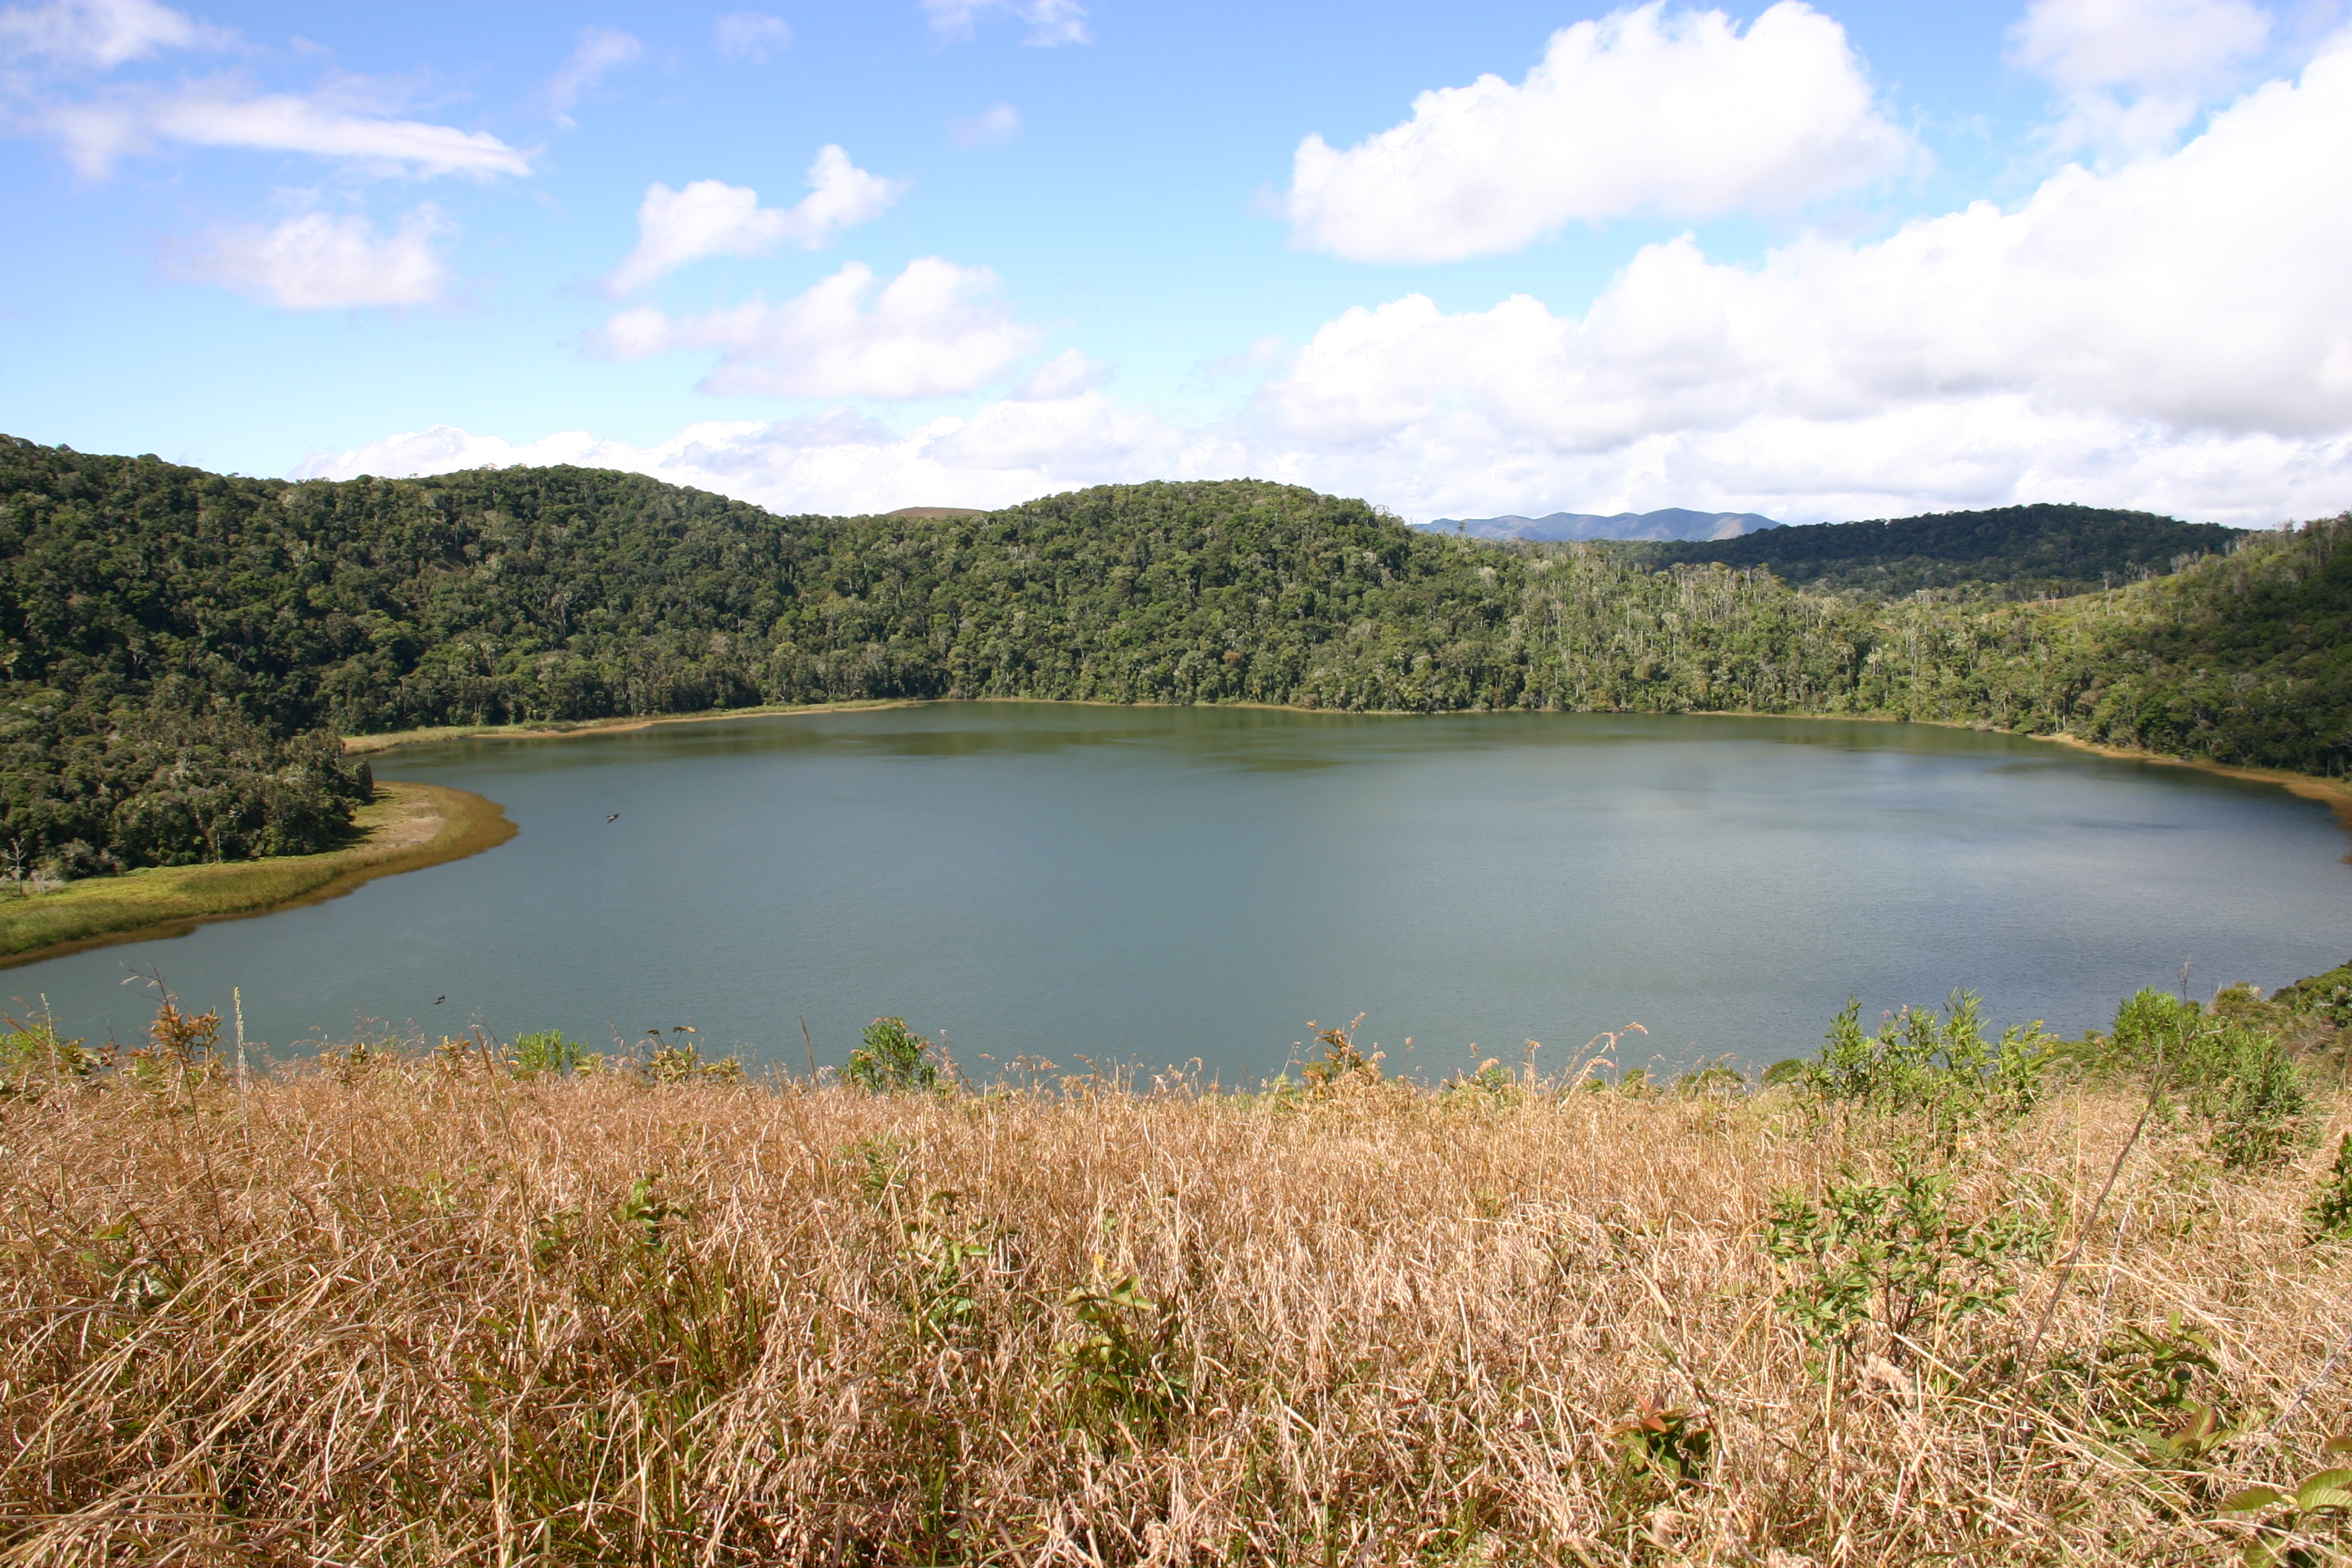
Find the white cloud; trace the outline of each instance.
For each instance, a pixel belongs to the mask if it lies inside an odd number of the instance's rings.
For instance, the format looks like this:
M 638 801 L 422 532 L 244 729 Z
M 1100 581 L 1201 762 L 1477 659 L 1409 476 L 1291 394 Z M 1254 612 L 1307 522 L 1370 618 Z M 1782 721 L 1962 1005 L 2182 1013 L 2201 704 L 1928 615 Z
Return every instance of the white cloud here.
M 2270 15 L 2252 0 L 2032 0 L 2022 17 L 2009 31 L 2008 63 L 2042 77 L 2061 93 L 2059 115 L 2047 132 L 2058 151 L 2091 148 L 2138 154 L 2168 146 L 2205 104 L 2235 81 L 2240 71 L 2266 47 L 2273 26 Z
M 592 25 L 579 30 L 572 53 L 547 84 L 544 92 L 551 112 L 559 122 L 567 126 L 573 123 L 568 113 L 583 94 L 604 76 L 639 58 L 643 53 L 642 41 L 623 30 Z
M 446 293 L 450 274 L 436 243 L 451 226 L 429 204 L 412 211 L 393 236 L 380 239 L 363 216 L 315 213 L 290 217 L 271 226 L 240 226 L 217 229 L 197 254 L 180 267 L 185 276 L 229 288 L 286 310 L 306 311 L 362 307 L 409 307 L 436 303 Z
M 766 395 L 816 398 L 856 396 L 906 399 L 963 395 L 997 377 L 1034 346 L 1038 334 L 992 297 L 998 280 L 987 268 L 963 268 L 936 257 L 916 259 L 877 292 L 872 268 L 854 261 L 801 295 L 774 305 L 761 299 L 695 317 L 676 320 L 650 305 L 623 311 L 609 320 L 601 336 L 604 351 L 623 361 L 680 349 L 719 350 L 720 362 L 700 385 L 719 395 Z
M 1838 24 L 1795 0 L 1780 0 L 1742 33 L 1721 11 L 1667 15 L 1661 1 L 1556 32 L 1542 60 L 1517 87 L 1489 74 L 1468 86 L 1423 92 L 1410 120 L 1343 152 L 1311 134 L 1297 148 L 1286 208 L 1297 244 L 1358 260 L 1430 262 L 1515 251 L 1575 221 L 1645 213 L 1702 218 L 1748 210 L 1784 210 L 1887 176 L 1917 160 L 1915 143 L 1880 113 L 1864 69 Z
M 1013 396 L 1016 402 L 1054 401 L 1076 397 L 1101 384 L 1109 375 L 1109 367 L 1073 348 L 1066 350 L 1031 373 Z
M 877 217 L 904 195 L 909 183 L 877 176 L 856 168 L 842 147 L 829 144 L 821 149 L 804 176 L 811 194 L 790 209 L 759 207 L 757 191 L 712 180 L 697 181 L 676 192 L 659 182 L 650 186 L 638 208 L 639 243 L 607 279 L 607 288 L 615 295 L 629 292 L 681 266 L 713 255 L 756 256 L 790 245 L 813 251 L 831 245 L 847 229 Z
M 15 52 L 104 69 L 166 49 L 226 46 L 232 35 L 197 22 L 182 13 L 149 0 L 54 0 L 47 5 L 12 7 L 0 13 L 0 40 Z
M 1028 44 L 1040 47 L 1088 42 L 1085 5 L 1079 0 L 919 0 L 935 35 L 945 40 L 970 39 L 980 21 L 1002 15 L 1029 24 Z
M 252 95 L 235 81 L 213 79 L 163 93 L 141 89 L 50 109 L 42 115 L 47 129 L 62 142 L 68 160 L 86 175 L 103 176 L 119 158 L 163 142 L 196 146 L 303 153 L 344 163 L 364 172 L 421 178 L 457 173 L 484 178 L 530 173 L 529 156 L 487 132 L 467 132 L 446 125 L 386 117 L 328 96 Z
M 967 149 L 1005 142 L 1017 133 L 1020 126 L 1020 114 L 1012 105 L 1001 102 L 976 115 L 951 120 L 949 124 L 950 140 L 956 147 Z
M 720 55 L 761 64 L 790 46 L 793 32 L 786 20 L 772 15 L 747 11 L 725 14 L 716 20 L 713 38 Z
M 559 448 L 790 510 L 879 510 L 912 503 L 991 506 L 1102 480 L 1259 476 L 1367 497 L 1415 517 L 1695 506 L 1811 521 L 2040 500 L 2076 500 L 2247 524 L 2336 513 L 2352 500 L 2352 33 L 2324 47 L 2297 80 L 2273 81 L 2224 110 L 2187 146 L 2105 173 L 2062 170 L 2012 211 L 1979 204 L 1864 243 L 1806 237 L 1746 266 L 1713 260 L 1689 237 L 1644 248 L 1580 315 L 1517 296 L 1485 310 L 1448 312 L 1418 294 L 1339 315 L 1287 353 L 1261 343 L 1247 356 L 1265 383 L 1233 418 L 1186 428 L 1110 397 L 1075 352 L 1046 363 L 1016 395 L 899 431 L 847 414 L 796 423 L 701 425 L 655 448 L 602 447 L 582 436 L 503 450 L 533 461 Z M 856 395 L 905 382 L 953 331 L 886 329 L 865 269 L 852 268 L 798 301 L 679 324 L 647 311 L 639 345 L 648 351 L 692 341 L 798 371 L 846 355 L 856 374 L 806 375 L 796 395 Z M 985 277 L 936 263 L 950 302 L 985 299 Z M 319 472 L 388 471 L 387 447 L 321 461 Z M 895 331 L 904 354 L 865 366 L 856 345 Z M 1009 367 L 1018 348 L 1009 340 L 969 359 Z
M 623 469 L 746 500 L 782 513 L 852 514 L 886 511 L 914 503 L 996 508 L 1058 490 L 1148 475 L 1240 471 L 1241 458 L 1213 436 L 1189 435 L 1091 393 L 1060 404 L 990 404 L 971 418 L 940 417 L 902 433 L 843 409 L 789 422 L 706 422 L 647 448 L 597 438 L 584 432 L 562 432 L 520 445 L 442 425 L 309 460 L 289 477 L 341 479 L 441 473 L 488 465 L 570 463 Z
M 2011 63 L 2041 75 L 2066 92 L 2109 87 L 2158 88 L 2201 84 L 2262 51 L 2273 26 L 2267 13 L 2249 0 L 2033 0 L 2010 32 Z

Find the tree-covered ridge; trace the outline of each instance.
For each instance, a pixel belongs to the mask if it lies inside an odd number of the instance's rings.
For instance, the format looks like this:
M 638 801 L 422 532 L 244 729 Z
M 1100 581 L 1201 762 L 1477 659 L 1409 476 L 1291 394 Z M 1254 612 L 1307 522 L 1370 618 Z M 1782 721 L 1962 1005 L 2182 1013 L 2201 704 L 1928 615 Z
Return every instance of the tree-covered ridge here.
M 1613 545 L 1494 545 L 1415 531 L 1366 503 L 1254 480 L 1097 487 L 975 517 L 791 518 L 633 475 L 578 468 L 483 470 L 421 479 L 286 483 L 6 442 L 0 450 L 0 642 L 8 727 L 0 735 L 0 836 L 35 857 L 136 864 L 315 843 L 347 816 L 352 778 L 322 773 L 324 749 L 283 749 L 303 733 L 679 712 L 786 701 L 1001 697 L 1167 702 L 1253 701 L 1349 710 L 1605 709 L 1869 714 L 1997 724 L 2235 762 L 2340 774 L 2352 752 L 2347 521 L 2250 537 L 2174 574 L 2058 604 L 1875 600 L 1793 588 L 1768 570 L 1678 563 L 1654 571 Z M 260 827 L 229 832 L 188 802 L 176 837 L 131 830 L 155 816 L 127 799 L 194 788 L 196 721 L 216 726 L 211 765 L 247 780 Z M 85 764 L 100 737 L 125 760 L 110 773 Z
M 1930 589 L 1971 588 L 1993 596 L 2020 598 L 2081 594 L 2171 572 L 2197 555 L 2227 552 L 2243 536 L 2241 531 L 2212 524 L 2195 524 L 2147 512 L 2064 504 L 2034 505 L 1769 530 L 1721 541 L 1634 542 L 1612 546 L 1633 563 L 1652 567 L 1715 562 L 1732 567 L 1765 567 L 1792 584 L 1852 595 L 1888 597 Z

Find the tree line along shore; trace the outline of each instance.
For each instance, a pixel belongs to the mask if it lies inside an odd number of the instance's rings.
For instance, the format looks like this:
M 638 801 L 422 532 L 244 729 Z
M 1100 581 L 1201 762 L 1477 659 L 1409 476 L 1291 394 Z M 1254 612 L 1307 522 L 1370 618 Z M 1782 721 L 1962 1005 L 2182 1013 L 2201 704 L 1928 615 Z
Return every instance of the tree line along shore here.
M 338 737 L 437 727 L 567 723 L 788 705 L 962 698 L 1265 704 L 1358 711 L 1554 710 L 1833 714 L 1982 725 L 2238 766 L 2339 779 L 2352 756 L 2352 520 L 2252 534 L 2089 508 L 2043 507 L 1789 530 L 1706 544 L 1495 544 L 1414 531 L 1370 504 L 1259 481 L 1106 486 L 973 516 L 795 518 L 627 474 L 557 467 L 341 482 L 258 480 L 0 439 L 0 876 L 58 878 L 339 848 L 373 786 L 368 764 Z
M 2325 1563 L 2351 1546 L 2352 1095 L 2344 1090 L 2352 966 L 2264 996 L 2240 985 L 2203 1005 L 2148 990 L 2082 1040 L 1987 1027 L 1966 995 L 1868 1026 L 1851 1012 L 1763 1086 L 1717 1068 L 1665 1083 L 1615 1070 L 1602 1041 L 1549 1077 L 1489 1061 L 1441 1085 L 1397 1082 L 1355 1029 L 1328 1030 L 1299 1071 L 1244 1094 L 1172 1075 L 1120 1082 L 1040 1065 L 1020 1081 L 971 1086 L 913 1028 L 879 1018 L 839 1074 L 760 1080 L 683 1047 L 602 1060 L 561 1036 L 350 1043 L 267 1071 L 167 997 L 139 1049 L 95 1051 L 35 1018 L 0 1037 L 0 1552 L 10 1563 Z

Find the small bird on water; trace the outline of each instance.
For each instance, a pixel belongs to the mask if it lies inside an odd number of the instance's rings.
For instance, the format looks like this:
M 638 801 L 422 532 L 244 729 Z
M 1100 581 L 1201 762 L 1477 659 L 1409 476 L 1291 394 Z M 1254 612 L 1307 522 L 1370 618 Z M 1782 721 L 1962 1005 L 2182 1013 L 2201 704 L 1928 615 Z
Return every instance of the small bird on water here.
M 437 1005 L 446 1003 L 446 998 L 444 994 L 436 997 L 436 1004 Z
M 617 821 L 620 814 L 618 812 L 609 815 L 607 820 L 608 824 Z

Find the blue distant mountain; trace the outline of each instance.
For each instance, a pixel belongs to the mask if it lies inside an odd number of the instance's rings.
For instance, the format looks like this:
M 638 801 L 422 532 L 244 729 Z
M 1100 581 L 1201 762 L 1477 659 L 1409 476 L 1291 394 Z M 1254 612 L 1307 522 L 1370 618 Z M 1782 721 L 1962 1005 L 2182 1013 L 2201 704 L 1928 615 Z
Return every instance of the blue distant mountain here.
M 1755 513 L 1711 512 L 1668 507 L 1646 512 L 1607 515 L 1559 512 L 1538 518 L 1511 515 L 1483 519 L 1437 519 L 1423 526 L 1434 531 L 1462 531 L 1482 539 L 1556 541 L 1584 540 L 1702 541 L 1724 540 L 1780 526 L 1772 520 Z

